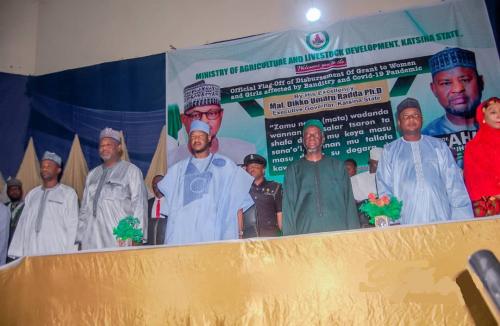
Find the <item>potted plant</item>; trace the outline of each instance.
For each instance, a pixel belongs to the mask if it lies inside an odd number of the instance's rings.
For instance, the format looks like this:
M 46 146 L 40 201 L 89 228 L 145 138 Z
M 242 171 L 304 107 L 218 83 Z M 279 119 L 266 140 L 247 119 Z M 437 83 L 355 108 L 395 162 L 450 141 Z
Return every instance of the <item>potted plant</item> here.
M 369 223 L 373 225 L 381 227 L 388 226 L 395 223 L 400 217 L 402 205 L 402 202 L 397 200 L 397 198 L 393 196 L 390 197 L 386 195 L 380 196 L 382 197 L 377 197 L 374 193 L 370 193 L 367 200 L 359 207 L 360 211 L 369 216 Z
M 113 234 L 117 240 L 118 246 L 123 247 L 136 245 L 140 245 L 142 243 L 143 235 L 142 229 L 140 227 L 140 220 L 132 216 L 128 216 L 121 219 L 118 224 L 116 228 L 113 229 Z

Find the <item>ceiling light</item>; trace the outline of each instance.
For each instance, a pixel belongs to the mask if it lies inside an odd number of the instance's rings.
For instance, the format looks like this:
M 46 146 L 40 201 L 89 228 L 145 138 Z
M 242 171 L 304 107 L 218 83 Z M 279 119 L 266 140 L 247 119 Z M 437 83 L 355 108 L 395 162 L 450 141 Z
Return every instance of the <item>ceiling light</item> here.
M 306 14 L 306 17 L 308 21 L 313 22 L 318 21 L 321 16 L 321 11 L 318 9 L 314 7 L 313 7 L 309 9 Z

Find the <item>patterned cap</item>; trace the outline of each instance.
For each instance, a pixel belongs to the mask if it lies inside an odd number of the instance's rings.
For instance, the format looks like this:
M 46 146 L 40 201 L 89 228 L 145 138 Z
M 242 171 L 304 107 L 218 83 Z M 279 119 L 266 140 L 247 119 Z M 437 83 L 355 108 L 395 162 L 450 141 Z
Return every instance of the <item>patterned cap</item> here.
M 9 177 L 6 184 L 7 184 L 7 187 L 15 186 L 22 187 L 22 182 L 18 179 Z
M 119 143 L 121 142 L 120 133 L 120 132 L 111 128 L 107 127 L 100 132 L 100 136 L 99 138 L 100 140 L 104 138 L 111 138 L 118 142 Z
M 53 152 L 47 151 L 45 151 L 41 160 L 41 161 L 46 160 L 50 160 L 54 162 L 60 166 L 61 166 L 62 162 L 62 160 L 60 156 Z
M 459 48 L 447 48 L 433 55 L 429 60 L 429 65 L 433 76 L 439 72 L 451 69 L 457 67 L 464 67 L 469 68 L 476 69 L 476 63 L 475 56 L 474 52 L 467 50 Z
M 369 154 L 370 158 L 370 160 L 378 161 L 380 160 L 383 149 L 378 147 L 375 147 L 371 149 Z
M 208 124 L 200 120 L 193 120 L 190 127 L 190 133 L 192 133 L 194 131 L 201 131 L 207 133 L 205 134 L 209 134 L 210 132 L 210 128 Z
M 205 81 L 200 81 L 184 88 L 184 112 L 185 112 L 194 107 L 210 105 L 220 105 L 221 98 L 221 94 L 220 87 L 216 85 L 210 84 L 206 84 Z
M 405 99 L 397 106 L 397 117 L 399 117 L 400 113 L 404 110 L 408 108 L 415 108 L 419 110 L 421 113 L 421 109 L 419 103 L 416 99 L 410 97 Z
M 264 166 L 265 167 L 267 162 L 265 158 L 257 154 L 248 154 L 244 159 L 244 165 L 246 166 L 253 163 L 260 164 Z

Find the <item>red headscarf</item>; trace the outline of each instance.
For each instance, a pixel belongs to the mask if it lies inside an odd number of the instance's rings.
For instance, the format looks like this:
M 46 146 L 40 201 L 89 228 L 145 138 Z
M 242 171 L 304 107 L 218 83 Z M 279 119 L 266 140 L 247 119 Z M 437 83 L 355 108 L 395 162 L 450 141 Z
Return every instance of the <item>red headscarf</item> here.
M 493 196 L 500 195 L 500 129 L 491 128 L 484 120 L 484 115 L 483 108 L 489 101 L 494 101 L 499 102 L 499 98 L 492 98 L 480 104 L 476 111 L 476 119 L 479 124 L 479 130 L 473 139 L 466 144 L 464 156 L 464 174 L 466 186 L 472 201 L 478 200 L 485 196 Z

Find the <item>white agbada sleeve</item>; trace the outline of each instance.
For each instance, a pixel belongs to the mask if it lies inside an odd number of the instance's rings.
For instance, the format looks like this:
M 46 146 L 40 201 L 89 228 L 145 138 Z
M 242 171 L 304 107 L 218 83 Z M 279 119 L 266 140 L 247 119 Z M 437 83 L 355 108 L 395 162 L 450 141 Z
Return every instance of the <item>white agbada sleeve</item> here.
M 446 144 L 442 140 L 423 135 L 420 140 L 411 142 L 405 140 L 401 138 L 385 146 L 377 168 L 376 178 L 379 194 L 393 195 L 403 202 L 401 217 L 401 224 L 418 224 L 431 223 L 454 219 L 472 218 L 472 208 L 460 172 Z
M 441 160 L 440 165 L 442 169 L 441 175 L 444 179 L 443 181 L 451 208 L 451 219 L 461 220 L 464 219 L 472 219 L 474 216 L 471 201 L 464 183 L 463 177 L 460 169 L 456 163 L 448 146 L 443 143 L 439 150 L 438 158 Z
M 376 173 L 376 183 L 379 196 L 385 195 L 392 196 L 393 194 L 393 182 L 392 178 L 393 170 L 393 165 L 390 160 L 391 156 L 389 154 L 387 146 L 384 146 L 384 148 L 379 161 Z
M 81 243 L 87 229 L 88 221 L 92 214 L 92 204 L 90 200 L 89 189 L 89 182 L 92 171 L 87 176 L 83 195 L 80 210 L 78 216 L 76 234 L 75 239 L 75 243 Z
M 65 248 L 66 252 L 74 251 L 75 247 L 74 246 L 78 225 L 79 220 L 78 207 L 78 199 L 77 195 L 75 191 L 70 191 L 67 193 L 67 197 L 65 201 L 65 206 L 64 221 L 66 233 L 62 236 L 65 236 Z

